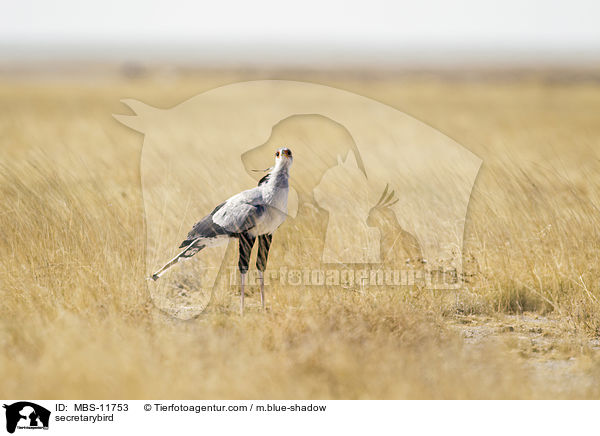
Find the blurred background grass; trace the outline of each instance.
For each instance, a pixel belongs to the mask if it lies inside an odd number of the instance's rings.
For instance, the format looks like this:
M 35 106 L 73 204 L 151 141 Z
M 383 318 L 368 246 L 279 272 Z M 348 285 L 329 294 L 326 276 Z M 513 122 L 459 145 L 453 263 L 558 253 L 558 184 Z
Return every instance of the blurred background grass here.
M 0 366 L 7 375 L 0 383 L 2 397 L 63 398 L 569 398 L 598 397 L 597 337 L 600 331 L 598 255 L 599 201 L 600 79 L 589 71 L 575 75 L 562 72 L 387 72 L 363 74 L 343 72 L 205 70 L 141 70 L 133 74 L 118 69 L 100 74 L 23 75 L 5 74 L 0 81 L 0 147 L 2 207 L 0 215 L 0 313 Z M 144 277 L 145 230 L 139 164 L 142 136 L 116 122 L 110 114 L 125 112 L 118 100 L 131 97 L 165 108 L 215 86 L 260 77 L 306 80 L 342 88 L 382 101 L 435 127 L 478 155 L 484 160 L 469 207 L 465 237 L 465 267 L 470 277 L 461 292 L 434 292 L 421 289 L 353 291 L 345 289 L 314 290 L 280 287 L 269 291 L 269 312 L 238 317 L 231 289 L 219 291 L 205 316 L 182 322 L 162 314 L 151 304 Z M 501 339 L 470 344 L 461 326 L 476 322 Z M 567 362 L 576 361 L 576 366 L 531 366 L 531 362 Z M 544 349 L 535 346 L 532 334 L 549 339 Z M 527 317 L 538 320 L 533 333 Z

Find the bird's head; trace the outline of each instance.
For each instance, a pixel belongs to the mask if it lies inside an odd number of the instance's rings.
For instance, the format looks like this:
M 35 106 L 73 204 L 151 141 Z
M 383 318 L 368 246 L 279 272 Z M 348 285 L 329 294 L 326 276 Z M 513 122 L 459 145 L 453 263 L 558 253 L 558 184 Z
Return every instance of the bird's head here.
M 289 168 L 293 161 L 292 151 L 288 148 L 283 147 L 278 149 L 275 154 L 275 164 L 274 168 L 278 168 L 285 167 Z

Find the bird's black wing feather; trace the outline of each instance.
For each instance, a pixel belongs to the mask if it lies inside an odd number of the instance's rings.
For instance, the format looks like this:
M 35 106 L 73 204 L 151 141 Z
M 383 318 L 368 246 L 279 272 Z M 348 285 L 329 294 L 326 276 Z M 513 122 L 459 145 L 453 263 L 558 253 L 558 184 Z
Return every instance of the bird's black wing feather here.
M 190 245 L 194 240 L 201 237 L 204 238 L 213 238 L 218 236 L 231 234 L 227 230 L 215 223 L 211 217 L 226 203 L 222 203 L 215 208 L 211 213 L 203 218 L 193 226 L 192 230 L 188 234 L 185 240 L 181 244 L 179 248 L 183 248 Z
M 268 173 L 260 179 L 257 186 L 261 186 L 263 184 L 267 183 L 269 179 L 270 175 L 270 173 Z

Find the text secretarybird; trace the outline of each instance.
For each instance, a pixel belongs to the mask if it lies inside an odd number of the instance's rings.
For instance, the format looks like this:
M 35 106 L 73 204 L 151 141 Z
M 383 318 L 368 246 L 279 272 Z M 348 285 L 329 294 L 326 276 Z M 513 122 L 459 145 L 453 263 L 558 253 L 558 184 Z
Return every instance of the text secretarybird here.
M 259 272 L 261 303 L 264 310 L 264 275 L 273 233 L 284 221 L 287 215 L 287 205 L 289 186 L 289 169 L 293 161 L 292 152 L 287 148 L 280 148 L 275 154 L 275 164 L 267 175 L 260 180 L 258 186 L 235 195 L 216 207 L 212 212 L 195 224 L 179 248 L 185 248 L 151 277 L 155 281 L 169 268 L 175 264 L 182 258 L 188 258 L 193 256 L 205 247 L 218 245 L 234 238 L 239 239 L 239 258 L 238 265 L 241 277 L 240 313 L 244 311 L 244 292 L 251 251 L 257 237 L 259 244 L 256 266 Z

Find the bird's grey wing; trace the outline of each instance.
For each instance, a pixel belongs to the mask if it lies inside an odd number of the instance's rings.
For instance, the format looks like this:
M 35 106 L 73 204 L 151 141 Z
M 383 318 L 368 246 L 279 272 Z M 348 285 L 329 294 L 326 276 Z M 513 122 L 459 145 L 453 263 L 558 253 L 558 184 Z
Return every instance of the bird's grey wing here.
M 243 233 L 253 228 L 262 218 L 266 209 L 266 206 L 259 204 L 254 204 L 243 202 L 234 202 L 230 204 L 227 204 L 216 213 L 213 217 L 214 222 L 226 230 L 232 233 Z
M 195 240 L 199 238 L 213 238 L 231 234 L 228 231 L 218 224 L 214 222 L 213 217 L 226 203 L 222 203 L 215 208 L 211 213 L 203 218 L 193 226 L 192 230 L 188 234 L 185 240 L 181 243 L 180 248 L 188 246 Z
M 242 192 L 228 199 L 225 203 L 213 216 L 213 221 L 226 230 L 233 233 L 242 233 L 249 230 L 253 227 L 263 218 L 266 208 L 263 200 L 261 191 L 256 188 Z

